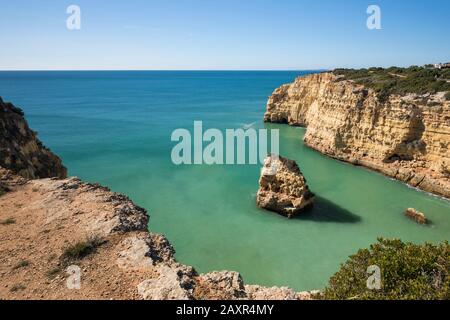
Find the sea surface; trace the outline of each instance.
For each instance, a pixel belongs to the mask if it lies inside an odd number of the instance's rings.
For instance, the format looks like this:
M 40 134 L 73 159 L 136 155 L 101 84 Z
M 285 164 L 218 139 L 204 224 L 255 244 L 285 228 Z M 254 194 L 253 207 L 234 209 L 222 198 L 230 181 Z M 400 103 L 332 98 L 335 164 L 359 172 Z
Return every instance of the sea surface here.
M 247 283 L 265 285 L 289 286 L 297 290 L 319 289 L 325 287 L 328 279 L 350 255 L 376 241 L 377 237 L 399 238 L 418 243 L 450 240 L 450 202 L 413 189 L 377 173 L 328 158 L 304 146 L 302 139 L 305 129 L 262 123 L 267 98 L 275 88 L 309 72 L 237 72 L 113 71 L 107 72 L 0 72 L 0 97 L 22 107 L 32 128 L 38 132 L 41 140 L 62 158 L 70 173 L 91 182 L 98 182 L 127 195 L 139 205 L 146 208 L 150 215 L 149 229 L 166 235 L 175 248 L 179 262 L 195 266 L 198 271 L 239 270 Z M 193 129 L 193 120 L 202 120 L 204 128 L 275 128 L 280 130 L 280 154 L 297 161 L 317 197 L 314 209 L 292 221 L 255 207 L 260 165 L 222 166 L 193 165 L 177 166 L 171 162 L 171 151 L 175 144 L 170 140 L 172 131 L 179 128 Z M 432 223 L 427 226 L 421 226 L 407 219 L 402 213 L 407 207 L 414 207 L 426 213 Z

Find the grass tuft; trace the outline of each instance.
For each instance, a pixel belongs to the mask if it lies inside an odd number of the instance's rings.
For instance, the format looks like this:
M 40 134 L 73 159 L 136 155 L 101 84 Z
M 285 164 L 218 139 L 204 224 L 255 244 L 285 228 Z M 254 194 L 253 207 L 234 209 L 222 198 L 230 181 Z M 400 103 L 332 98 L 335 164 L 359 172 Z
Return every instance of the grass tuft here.
M 17 284 L 13 286 L 10 290 L 12 292 L 17 292 L 25 289 L 27 288 L 23 285 L 21 284 Z
M 51 269 L 46 272 L 46 276 L 50 279 L 52 279 L 56 277 L 62 270 L 62 268 L 60 267 L 56 267 Z
M 20 262 L 13 267 L 14 270 L 27 267 L 30 264 L 29 261 L 25 260 L 21 260 Z
M 11 218 L 9 218 L 0 222 L 1 225 L 9 225 L 14 224 L 16 223 L 15 219 Z
M 101 237 L 97 236 L 90 236 L 86 241 L 82 241 L 68 246 L 64 251 L 60 259 L 66 264 L 76 261 L 80 260 L 93 253 L 100 246 L 105 242 Z

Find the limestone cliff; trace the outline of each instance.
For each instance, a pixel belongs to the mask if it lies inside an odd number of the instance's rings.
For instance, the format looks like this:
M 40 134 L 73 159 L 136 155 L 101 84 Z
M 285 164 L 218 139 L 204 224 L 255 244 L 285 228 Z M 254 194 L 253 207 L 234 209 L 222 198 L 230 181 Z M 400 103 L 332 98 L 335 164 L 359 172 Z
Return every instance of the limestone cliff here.
M 291 125 L 306 126 L 307 130 L 304 139 L 306 145 L 332 157 L 376 170 L 410 185 L 435 194 L 450 198 L 450 102 L 445 100 L 443 94 L 427 95 L 392 95 L 385 99 L 380 99 L 375 92 L 351 81 L 343 80 L 330 72 L 298 77 L 292 84 L 284 85 L 274 91 L 268 102 L 264 120 L 268 122 L 287 123 Z
M 36 135 L 29 127 L 25 120 L 22 110 L 9 103 L 5 103 L 0 97 L 0 166 L 11 170 L 26 178 L 41 178 L 54 177 L 65 178 L 67 174 L 67 170 L 62 164 L 60 158 L 55 155 L 43 145 Z

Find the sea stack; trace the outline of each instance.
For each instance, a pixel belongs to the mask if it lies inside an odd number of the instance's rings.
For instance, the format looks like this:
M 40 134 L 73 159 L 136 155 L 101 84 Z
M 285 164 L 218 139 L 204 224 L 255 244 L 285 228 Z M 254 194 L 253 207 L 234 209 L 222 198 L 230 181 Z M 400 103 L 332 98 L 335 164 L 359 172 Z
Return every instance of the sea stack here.
M 278 156 L 273 155 L 269 155 L 264 162 L 259 183 L 260 187 L 257 194 L 257 205 L 261 208 L 276 212 L 289 218 L 294 216 L 306 208 L 312 206 L 314 198 L 314 194 L 310 191 L 305 179 L 300 169 L 295 161 Z

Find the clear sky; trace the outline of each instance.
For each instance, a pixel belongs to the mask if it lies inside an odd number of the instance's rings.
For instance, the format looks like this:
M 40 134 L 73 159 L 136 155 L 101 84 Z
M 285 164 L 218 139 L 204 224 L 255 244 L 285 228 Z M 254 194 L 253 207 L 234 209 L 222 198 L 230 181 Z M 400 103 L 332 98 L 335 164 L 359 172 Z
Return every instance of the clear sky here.
M 16 0 L 12 1 L 0 0 L 0 38 L 2 46 L 0 53 L 0 70 L 95 69 L 197 69 L 249 69 L 327 69 L 337 67 L 348 67 L 408 65 L 450 61 L 450 0 L 304 0 L 70 0 Z M 70 31 L 66 28 L 67 8 L 71 3 L 81 7 L 81 30 Z M 381 30 L 370 30 L 366 27 L 367 7 L 372 4 L 381 6 Z

